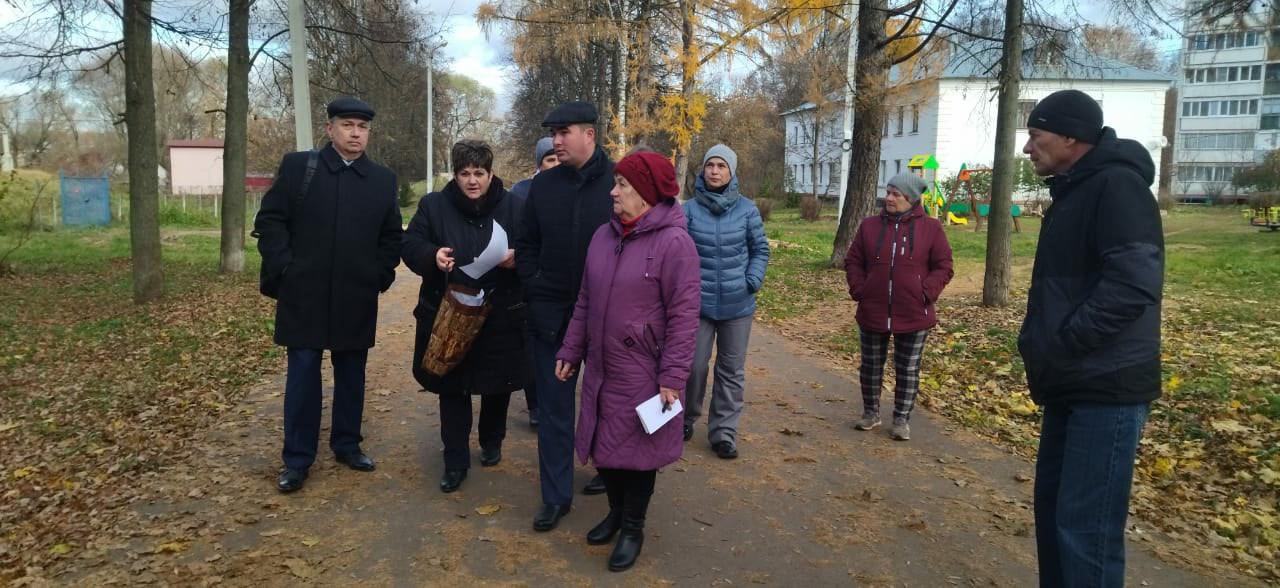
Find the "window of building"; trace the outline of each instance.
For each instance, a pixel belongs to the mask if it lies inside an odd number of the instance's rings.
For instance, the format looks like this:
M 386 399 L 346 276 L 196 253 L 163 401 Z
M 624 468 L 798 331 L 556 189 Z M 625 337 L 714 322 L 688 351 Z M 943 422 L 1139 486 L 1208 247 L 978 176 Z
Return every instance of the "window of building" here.
M 1257 114 L 1258 103 L 1256 99 L 1233 99 L 1229 100 L 1191 100 L 1183 102 L 1182 117 L 1229 116 L 1240 116 Z
M 895 132 L 895 136 L 899 136 L 903 135 L 905 118 L 905 106 L 898 106 Z
M 879 175 L 879 184 L 883 185 L 886 181 L 886 160 L 880 160 Z
M 1246 164 L 1228 163 L 1230 164 L 1190 164 L 1180 165 L 1178 169 L 1178 180 L 1186 182 L 1206 182 L 1223 183 L 1230 182 L 1238 171 L 1249 166 Z
M 1273 130 L 1280 129 L 1280 99 L 1274 98 L 1268 98 L 1262 100 L 1262 105 L 1260 123 L 1260 128 L 1264 130 Z
M 1181 135 L 1180 144 L 1184 150 L 1250 150 L 1254 148 L 1255 132 L 1228 132 L 1226 133 L 1185 133 Z M 1264 100 L 1263 109 L 1263 119 L 1266 119 L 1268 106 Z M 1280 122 L 1279 116 L 1276 122 Z
M 1218 50 L 1260 46 L 1262 39 L 1262 34 L 1258 31 L 1242 31 L 1226 33 L 1199 33 L 1189 36 L 1187 47 L 1189 51 Z
M 1032 111 L 1038 102 L 1035 100 L 1019 100 L 1018 105 L 1018 113 L 1017 128 L 1025 128 L 1026 124 L 1030 117 Z
M 828 163 L 829 170 L 828 174 L 829 180 L 828 184 L 834 184 L 838 183 L 838 172 L 839 174 L 838 162 L 833 161 Z
M 895 175 L 900 174 L 901 172 L 901 161 L 900 159 L 896 159 L 894 160 L 895 166 Z
M 883 130 L 882 133 L 882 137 L 887 137 L 889 133 L 889 128 L 890 122 L 889 117 L 886 116 L 884 120 Z
M 912 120 L 911 133 L 916 135 L 919 131 L 920 119 L 920 108 L 919 104 L 912 104 Z

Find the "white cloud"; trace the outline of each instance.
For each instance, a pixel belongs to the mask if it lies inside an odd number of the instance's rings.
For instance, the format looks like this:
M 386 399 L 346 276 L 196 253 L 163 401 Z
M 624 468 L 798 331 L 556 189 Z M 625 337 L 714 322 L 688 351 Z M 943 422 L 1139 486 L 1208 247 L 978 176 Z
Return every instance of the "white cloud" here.
M 480 0 L 463 0 L 452 4 L 448 9 L 436 13 L 436 17 L 445 17 L 446 27 L 444 38 L 447 44 L 441 51 L 443 57 L 449 61 L 448 69 L 455 73 L 473 78 L 494 91 L 497 98 L 497 114 L 501 115 L 509 109 L 512 99 L 513 81 L 517 71 L 508 58 L 510 47 L 499 31 L 495 31 L 487 37 L 473 17 Z

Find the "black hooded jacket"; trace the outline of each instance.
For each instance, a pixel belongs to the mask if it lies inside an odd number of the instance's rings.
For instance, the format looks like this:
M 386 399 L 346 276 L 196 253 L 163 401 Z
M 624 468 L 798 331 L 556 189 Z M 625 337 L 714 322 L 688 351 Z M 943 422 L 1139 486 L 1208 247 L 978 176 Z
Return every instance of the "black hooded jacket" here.
M 1156 171 L 1149 153 L 1136 141 L 1117 138 L 1113 129 L 1105 128 L 1097 145 L 1077 162 L 1073 170 L 1048 180 L 1053 201 L 1042 223 L 1025 317 L 1018 342 L 1033 400 L 1040 405 L 1069 402 L 1132 404 L 1148 402 L 1161 396 L 1160 320 L 1164 263 L 1164 243 L 1158 206 L 1149 187 Z

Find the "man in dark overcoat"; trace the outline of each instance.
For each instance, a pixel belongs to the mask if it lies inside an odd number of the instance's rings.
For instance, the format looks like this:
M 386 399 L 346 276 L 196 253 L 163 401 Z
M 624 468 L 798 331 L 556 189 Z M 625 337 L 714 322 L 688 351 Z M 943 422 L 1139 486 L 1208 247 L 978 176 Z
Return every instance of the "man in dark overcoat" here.
M 540 424 L 538 428 L 539 471 L 543 505 L 532 523 L 536 531 L 550 531 L 570 509 L 572 500 L 575 391 L 576 376 L 564 382 L 555 377 L 555 358 L 564 337 L 582 280 L 587 248 L 596 229 L 608 221 L 612 212 L 611 191 L 614 185 L 614 164 L 596 141 L 597 109 L 587 102 L 568 102 L 554 109 L 542 122 L 550 130 L 554 150 L 560 165 L 539 173 L 532 179 L 521 229 L 516 240 L 516 261 L 528 304 L 528 325 L 533 334 L 532 342 Z M 604 491 L 601 483 L 595 483 L 592 492 Z
M 359 471 L 373 471 L 375 463 L 360 449 L 367 353 L 374 344 L 379 295 L 393 284 L 402 237 L 402 220 L 396 196 L 397 178 L 392 171 L 370 160 L 365 152 L 375 111 L 368 104 L 356 98 L 344 97 L 333 100 L 327 107 L 329 119 L 325 127 L 329 142 L 317 151 L 291 153 L 283 157 L 272 188 L 265 195 L 254 225 L 262 260 L 262 291 L 277 299 L 274 342 L 287 348 L 287 375 L 285 384 L 283 466 L 277 481 L 280 492 L 300 490 L 316 457 L 321 417 L 321 369 L 324 350 L 329 350 L 334 376 L 330 446 L 339 462 Z

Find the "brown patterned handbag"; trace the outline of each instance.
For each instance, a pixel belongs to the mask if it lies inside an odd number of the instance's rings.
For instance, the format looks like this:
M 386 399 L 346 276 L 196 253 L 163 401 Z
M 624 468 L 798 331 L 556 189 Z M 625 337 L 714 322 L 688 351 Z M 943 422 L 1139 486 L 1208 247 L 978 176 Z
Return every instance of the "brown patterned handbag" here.
M 464 360 L 483 326 L 492 306 L 487 297 L 481 305 L 472 305 L 462 302 L 464 298 L 479 296 L 481 290 L 450 283 L 447 287 L 434 320 L 427 349 L 422 361 L 422 369 L 438 377 L 443 377 Z

